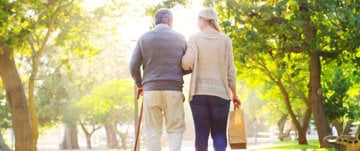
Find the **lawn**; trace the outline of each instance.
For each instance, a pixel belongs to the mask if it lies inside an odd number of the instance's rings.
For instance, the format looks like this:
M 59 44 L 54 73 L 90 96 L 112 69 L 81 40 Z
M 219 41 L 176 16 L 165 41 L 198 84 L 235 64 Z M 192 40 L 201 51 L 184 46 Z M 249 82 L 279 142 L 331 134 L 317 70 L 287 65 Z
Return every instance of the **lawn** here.
M 319 148 L 319 144 L 318 140 L 308 140 L 308 145 L 299 145 L 297 141 L 291 141 L 279 142 L 268 144 L 261 145 L 263 144 L 255 145 L 249 145 L 247 150 L 250 151 L 266 150 L 270 150 L 289 151 L 302 151 L 300 150 L 309 151 L 333 151 L 333 148 Z

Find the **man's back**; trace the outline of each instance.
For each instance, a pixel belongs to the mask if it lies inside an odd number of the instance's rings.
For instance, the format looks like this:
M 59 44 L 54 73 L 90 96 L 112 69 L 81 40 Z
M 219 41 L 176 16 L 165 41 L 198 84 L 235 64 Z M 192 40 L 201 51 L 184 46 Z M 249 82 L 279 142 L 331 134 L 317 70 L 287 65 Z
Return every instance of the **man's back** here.
M 130 63 L 130 72 L 137 86 L 137 94 L 143 94 L 143 103 L 144 125 L 146 133 L 146 150 L 155 151 L 161 150 L 161 143 L 163 121 L 165 119 L 166 130 L 168 134 L 169 150 L 172 151 L 181 151 L 182 136 L 185 129 L 185 124 L 183 104 L 184 98 L 182 92 L 183 78 L 183 73 L 181 67 L 181 59 L 186 50 L 186 42 L 183 36 L 171 30 L 173 23 L 171 10 L 165 9 L 159 9 L 155 14 L 155 29 L 146 33 L 139 39 L 136 47 L 134 50 Z M 144 74 L 141 74 L 141 65 L 143 69 Z
M 152 30 L 146 33 L 140 38 L 134 51 L 134 54 L 131 61 L 130 66 L 131 73 L 133 77 L 141 77 L 140 73 L 132 69 L 136 69 L 138 65 L 142 62 L 143 68 L 143 75 L 142 84 L 145 91 L 150 90 L 172 90 L 181 91 L 183 83 L 183 73 L 181 67 L 181 59 L 186 50 L 186 41 L 182 35 L 170 29 L 167 25 L 163 24 L 159 24 Z M 138 57 L 134 56 L 137 55 Z

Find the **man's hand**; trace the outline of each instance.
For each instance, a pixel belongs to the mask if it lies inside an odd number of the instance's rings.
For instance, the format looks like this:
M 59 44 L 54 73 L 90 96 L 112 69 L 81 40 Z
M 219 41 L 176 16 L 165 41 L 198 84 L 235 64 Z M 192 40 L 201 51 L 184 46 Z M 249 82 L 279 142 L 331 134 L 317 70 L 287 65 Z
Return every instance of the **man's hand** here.
M 233 99 L 232 100 L 235 108 L 240 108 L 241 102 L 239 98 L 237 97 L 239 96 L 233 96 Z
M 141 94 L 142 97 L 143 93 L 143 87 L 137 87 L 137 97 L 136 97 L 138 100 Z

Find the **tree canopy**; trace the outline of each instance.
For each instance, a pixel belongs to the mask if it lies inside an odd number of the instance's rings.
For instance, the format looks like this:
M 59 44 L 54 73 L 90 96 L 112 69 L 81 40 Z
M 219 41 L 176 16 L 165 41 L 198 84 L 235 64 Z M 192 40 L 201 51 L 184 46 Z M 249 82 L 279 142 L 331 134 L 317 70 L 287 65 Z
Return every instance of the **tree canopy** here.
M 205 1 L 205 6 L 211 6 L 218 9 L 222 30 L 232 38 L 235 57 L 239 71 L 239 76 L 242 80 L 246 80 L 249 86 L 256 85 L 257 88 L 262 87 L 266 87 L 271 88 L 264 92 L 267 98 L 274 98 L 275 94 L 280 94 L 286 105 L 287 111 L 297 126 L 298 132 L 302 126 L 305 131 L 310 118 L 309 113 L 313 113 L 320 140 L 326 135 L 330 134 L 327 120 L 333 120 L 325 111 L 325 107 L 331 107 L 326 104 L 327 103 L 336 101 L 327 99 L 330 95 L 323 84 L 335 73 L 326 71 L 333 68 L 332 62 L 354 64 L 358 67 L 359 52 L 359 48 L 360 44 L 358 40 L 360 35 L 359 25 L 359 4 L 354 1 L 332 1 L 318 0 L 314 1 L 296 0 L 274 1 Z M 358 68 L 352 67 L 350 72 L 355 73 L 354 77 L 358 77 Z M 346 116 L 344 112 L 336 110 L 332 107 L 327 109 L 341 114 L 341 116 Z M 297 124 L 296 123 L 297 119 L 308 119 Z M 345 87 L 341 93 L 345 94 L 349 93 Z M 299 143 L 307 143 L 303 139 L 299 139 Z M 274 104 L 274 99 L 270 99 L 269 104 Z M 343 86 L 350 88 L 349 81 L 348 84 Z M 359 93 L 358 87 L 354 92 Z M 310 110 L 305 112 L 306 108 Z M 266 86 L 270 84 L 274 86 Z M 347 70 L 343 68 L 340 70 Z

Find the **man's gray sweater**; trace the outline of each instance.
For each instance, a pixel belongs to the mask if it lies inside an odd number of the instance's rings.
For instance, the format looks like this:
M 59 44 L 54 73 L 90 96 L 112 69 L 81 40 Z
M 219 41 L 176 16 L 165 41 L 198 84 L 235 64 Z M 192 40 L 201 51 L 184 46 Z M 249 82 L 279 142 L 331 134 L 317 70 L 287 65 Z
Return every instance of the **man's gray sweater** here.
M 129 66 L 131 75 L 135 82 L 138 88 L 143 86 L 145 91 L 158 90 L 169 90 L 182 91 L 183 83 L 183 71 L 181 67 L 181 63 L 182 57 L 185 53 L 186 49 L 186 41 L 184 36 L 174 31 L 168 26 L 164 24 L 158 24 L 154 29 L 142 35 L 138 41 L 133 53 Z M 141 73 L 141 65 L 143 70 L 143 76 Z

